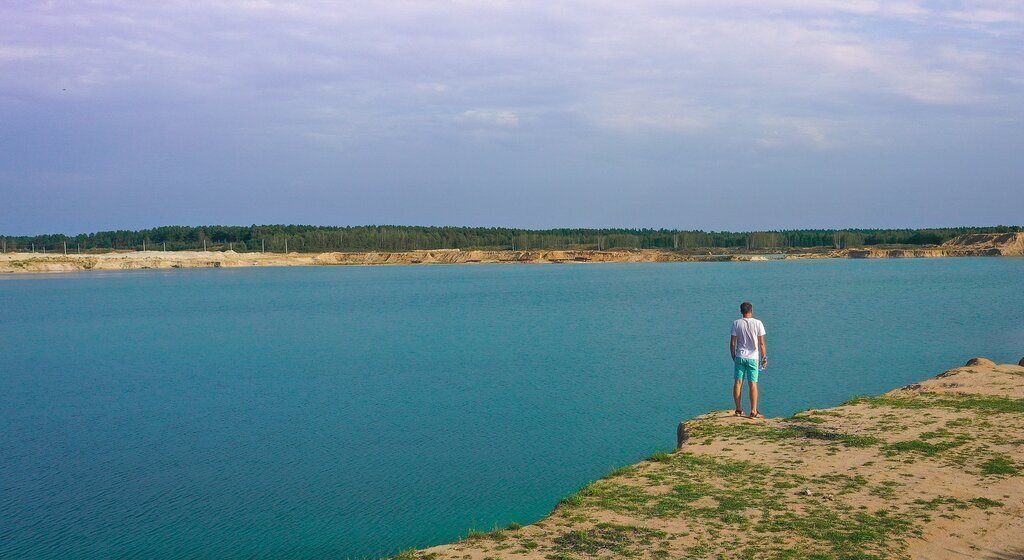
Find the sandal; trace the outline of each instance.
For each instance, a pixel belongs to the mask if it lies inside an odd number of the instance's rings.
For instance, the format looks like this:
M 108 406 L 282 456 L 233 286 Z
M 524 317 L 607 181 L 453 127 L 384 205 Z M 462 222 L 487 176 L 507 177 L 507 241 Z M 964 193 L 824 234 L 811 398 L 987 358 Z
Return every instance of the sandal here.
M 744 415 L 744 413 L 742 409 L 736 409 L 734 412 L 734 416 L 741 417 L 745 416 Z
M 753 419 L 764 419 L 765 417 L 764 415 L 757 411 L 753 411 L 750 415 L 749 417 Z

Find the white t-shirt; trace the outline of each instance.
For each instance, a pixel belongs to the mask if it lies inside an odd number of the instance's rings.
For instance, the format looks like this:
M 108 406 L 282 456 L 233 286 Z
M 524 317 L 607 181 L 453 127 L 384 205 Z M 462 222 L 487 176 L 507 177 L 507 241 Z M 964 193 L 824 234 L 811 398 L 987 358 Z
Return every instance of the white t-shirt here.
M 753 318 L 742 318 L 734 321 L 732 326 L 731 335 L 737 337 L 736 353 L 736 357 L 758 360 L 760 356 L 759 342 L 757 337 L 767 335 L 763 324 L 760 320 Z

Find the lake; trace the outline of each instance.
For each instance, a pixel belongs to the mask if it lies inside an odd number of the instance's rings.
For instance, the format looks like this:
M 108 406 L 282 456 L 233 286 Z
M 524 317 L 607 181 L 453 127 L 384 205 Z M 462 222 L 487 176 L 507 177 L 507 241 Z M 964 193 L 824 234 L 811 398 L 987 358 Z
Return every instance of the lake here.
M 771 416 L 835 405 L 857 394 L 876 394 L 941 372 L 977 355 L 1015 364 L 1024 353 L 1024 258 L 963 258 L 907 260 L 817 260 L 781 262 L 206 269 L 2 277 L 0 290 L 0 558 L 366 558 L 449 541 L 476 529 L 537 521 L 568 493 L 611 470 L 673 446 L 678 421 L 714 409 L 732 409 L 728 334 L 740 301 L 749 299 L 767 328 L 772 366 L 761 376 L 762 411 Z

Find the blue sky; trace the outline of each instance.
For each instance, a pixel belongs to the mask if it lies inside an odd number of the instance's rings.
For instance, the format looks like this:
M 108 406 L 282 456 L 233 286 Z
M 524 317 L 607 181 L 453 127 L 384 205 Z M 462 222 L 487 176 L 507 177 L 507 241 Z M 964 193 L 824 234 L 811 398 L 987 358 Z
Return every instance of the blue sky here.
M 746 229 L 817 227 L 904 227 L 1021 224 L 1024 195 L 1024 2 L 1000 0 L 965 1 L 765 0 L 662 2 L 468 2 L 189 2 L 169 0 L 161 2 L 3 2 L 0 10 L 0 234 L 76 232 L 175 224 L 238 224 L 267 223 L 642 227 Z

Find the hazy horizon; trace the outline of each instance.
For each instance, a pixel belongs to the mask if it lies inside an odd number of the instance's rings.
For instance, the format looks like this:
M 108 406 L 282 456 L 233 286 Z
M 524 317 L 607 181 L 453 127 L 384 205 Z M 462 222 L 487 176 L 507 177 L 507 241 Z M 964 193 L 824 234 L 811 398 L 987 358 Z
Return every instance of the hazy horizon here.
M 606 1 L 541 3 L 366 2 L 350 5 L 316 1 L 281 3 L 233 1 L 196 5 L 175 0 L 156 4 L 7 2 L 0 9 L 0 235 L 25 235 L 150 228 L 163 224 L 450 224 L 473 227 L 619 227 L 741 231 L 787 229 L 954 227 L 1019 223 L 1024 205 L 1024 55 L 1024 4 L 1007 0 L 797 2 L 793 0 L 624 4 Z

